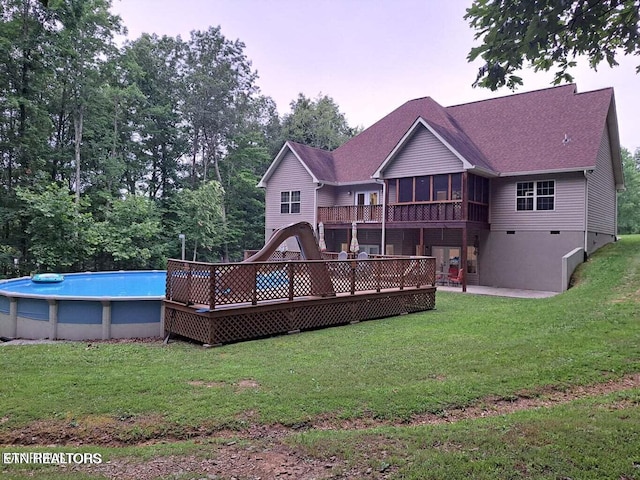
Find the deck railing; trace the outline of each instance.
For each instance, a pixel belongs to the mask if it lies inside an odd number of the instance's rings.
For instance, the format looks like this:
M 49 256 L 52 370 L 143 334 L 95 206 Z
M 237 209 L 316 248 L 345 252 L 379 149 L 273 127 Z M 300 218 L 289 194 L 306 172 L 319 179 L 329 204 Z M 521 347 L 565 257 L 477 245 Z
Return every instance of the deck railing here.
M 213 310 L 225 305 L 242 304 L 255 305 L 271 301 L 293 301 L 298 298 L 327 297 L 338 295 L 355 295 L 360 292 L 380 292 L 386 290 L 433 287 L 436 280 L 436 266 L 434 257 L 394 257 L 370 259 L 300 261 L 215 264 L 175 260 L 168 260 L 166 287 L 166 300 L 189 305 L 199 305 L 204 310 Z
M 416 222 L 469 221 L 488 222 L 488 205 L 471 202 L 468 203 L 467 219 L 463 214 L 463 201 L 454 201 L 423 203 L 401 204 L 386 205 L 386 221 L 391 223 Z M 368 206 L 344 206 L 318 207 L 318 221 L 326 224 L 339 223 L 347 224 L 352 222 L 365 223 L 382 223 L 382 205 L 370 205 Z
M 318 222 L 323 222 L 328 224 L 333 223 L 350 223 L 354 221 L 367 223 L 368 222 L 376 222 L 378 223 L 382 221 L 382 205 L 361 205 L 355 206 L 344 206 L 322 207 L 318 207 Z

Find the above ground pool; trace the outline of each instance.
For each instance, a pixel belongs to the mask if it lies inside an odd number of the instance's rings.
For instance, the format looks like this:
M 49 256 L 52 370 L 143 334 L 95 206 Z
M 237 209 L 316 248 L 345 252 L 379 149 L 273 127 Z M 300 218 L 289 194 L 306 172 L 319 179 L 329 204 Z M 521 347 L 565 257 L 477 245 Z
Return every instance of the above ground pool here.
M 165 293 L 166 271 L 120 271 L 110 272 L 64 274 L 64 279 L 56 283 L 40 283 L 32 281 L 30 277 L 0 281 L 0 337 L 38 339 L 42 338 L 71 340 L 152 337 L 159 337 L 163 335 L 162 314 L 162 303 Z

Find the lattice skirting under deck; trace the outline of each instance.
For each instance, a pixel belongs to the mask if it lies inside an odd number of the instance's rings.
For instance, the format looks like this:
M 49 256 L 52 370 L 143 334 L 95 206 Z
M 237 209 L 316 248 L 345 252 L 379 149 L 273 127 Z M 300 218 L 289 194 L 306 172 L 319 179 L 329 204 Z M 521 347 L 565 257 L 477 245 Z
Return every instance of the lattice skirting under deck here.
M 321 328 L 427 310 L 435 308 L 435 287 L 425 287 L 412 289 L 366 294 L 297 300 L 292 302 L 283 302 L 225 308 L 208 312 L 196 312 L 195 308 L 165 300 L 165 334 L 175 334 L 204 343 L 213 345 L 253 339 L 292 332 Z

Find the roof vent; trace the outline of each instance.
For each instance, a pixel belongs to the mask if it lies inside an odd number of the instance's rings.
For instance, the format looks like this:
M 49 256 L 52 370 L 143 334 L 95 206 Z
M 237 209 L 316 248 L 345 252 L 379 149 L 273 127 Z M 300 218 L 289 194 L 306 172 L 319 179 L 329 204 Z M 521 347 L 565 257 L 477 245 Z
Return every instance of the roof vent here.
M 565 132 L 564 139 L 562 141 L 563 144 L 566 145 L 571 141 L 571 137 L 566 133 Z

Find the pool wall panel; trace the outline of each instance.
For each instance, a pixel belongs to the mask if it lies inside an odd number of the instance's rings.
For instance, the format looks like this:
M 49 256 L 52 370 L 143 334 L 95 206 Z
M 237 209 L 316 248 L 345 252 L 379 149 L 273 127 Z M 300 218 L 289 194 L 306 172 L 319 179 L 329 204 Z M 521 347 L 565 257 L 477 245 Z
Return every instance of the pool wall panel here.
M 160 337 L 163 333 L 163 329 L 160 322 L 154 323 L 119 324 L 111 324 L 111 338 L 139 338 Z
M 49 304 L 47 300 L 42 299 L 20 298 L 18 302 L 18 317 L 21 318 L 34 320 L 47 322 L 49 319 Z
M 57 339 L 72 340 L 83 340 L 102 339 L 102 325 L 69 323 L 59 323 L 57 326 Z
M 41 339 L 50 338 L 51 334 L 51 327 L 49 322 L 22 317 L 18 316 L 17 320 L 16 337 L 20 338 L 35 339 Z
M 102 325 L 102 303 L 94 301 L 64 300 L 58 300 L 58 323 L 63 324 Z
M 126 301 L 128 302 L 113 301 L 111 304 L 111 325 L 126 324 L 131 324 L 160 323 L 161 305 L 161 301 Z
M 7 316 L 10 312 L 10 300 L 9 298 L 4 296 L 0 296 L 0 314 L 7 314 Z

